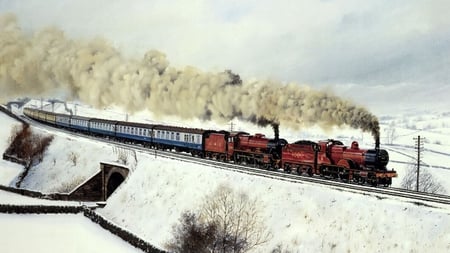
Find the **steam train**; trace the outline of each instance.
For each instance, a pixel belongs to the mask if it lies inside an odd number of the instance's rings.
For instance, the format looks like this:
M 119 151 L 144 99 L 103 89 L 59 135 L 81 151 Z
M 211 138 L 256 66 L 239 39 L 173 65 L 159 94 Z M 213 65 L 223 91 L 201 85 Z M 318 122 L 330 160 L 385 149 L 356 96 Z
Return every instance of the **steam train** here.
M 57 127 L 70 129 L 92 135 L 111 138 L 120 141 L 138 143 L 150 148 L 187 152 L 195 156 L 242 164 L 267 169 L 282 170 L 289 173 L 308 174 L 309 176 L 318 175 L 322 177 L 338 179 L 345 181 L 365 184 L 390 186 L 392 182 L 392 178 L 398 176 L 395 171 L 386 169 L 389 159 L 388 151 L 379 148 L 379 140 L 377 140 L 375 149 L 360 149 L 357 142 L 353 141 L 351 146 L 345 146 L 342 142 L 332 139 L 316 142 L 305 140 L 289 143 L 284 139 L 280 139 L 277 135 L 272 140 L 261 134 L 252 135 L 246 132 L 231 132 L 179 127 L 156 124 L 148 124 L 92 118 L 65 114 L 61 114 L 30 108 L 23 108 L 24 115 L 35 120 Z

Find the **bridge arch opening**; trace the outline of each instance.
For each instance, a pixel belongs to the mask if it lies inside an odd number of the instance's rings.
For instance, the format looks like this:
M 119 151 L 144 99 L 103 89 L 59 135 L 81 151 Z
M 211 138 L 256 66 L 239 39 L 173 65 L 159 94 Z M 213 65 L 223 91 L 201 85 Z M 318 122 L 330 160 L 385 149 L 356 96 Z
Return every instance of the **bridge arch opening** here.
M 112 195 L 112 194 L 120 185 L 125 179 L 120 173 L 116 172 L 111 174 L 107 183 L 107 193 L 106 198 L 107 198 Z

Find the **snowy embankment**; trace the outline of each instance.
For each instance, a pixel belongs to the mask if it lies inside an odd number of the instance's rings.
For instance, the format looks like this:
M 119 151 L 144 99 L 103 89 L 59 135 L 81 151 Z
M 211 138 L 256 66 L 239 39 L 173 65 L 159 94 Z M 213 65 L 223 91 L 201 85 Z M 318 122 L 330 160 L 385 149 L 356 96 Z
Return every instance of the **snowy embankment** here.
M 93 252 L 115 252 L 119 253 L 128 252 L 141 252 L 135 248 L 91 221 L 82 214 L 49 214 L 45 215 L 29 214 L 0 214 L 0 252 L 33 252 L 37 253 L 42 252 Z M 81 205 L 77 202 L 61 201 L 52 201 L 27 197 L 12 193 L 0 191 L 0 204 L 15 205 L 65 205 Z M 23 170 L 23 166 L 0 159 L 0 184 L 8 186 L 14 183 L 16 178 Z M 48 189 L 55 189 L 56 185 L 70 182 L 71 173 L 64 173 L 71 167 L 66 165 L 66 170 L 57 171 L 62 174 L 53 179 L 43 176 L 35 178 L 36 175 L 29 177 L 36 182 L 34 190 L 43 189 L 46 184 Z M 0 112 L 0 122 L 2 122 L 2 131 L 0 131 L 0 149 L 2 153 L 7 149 L 11 129 L 15 126 L 20 124 Z M 83 167 L 75 167 L 73 170 L 75 174 L 84 175 Z M 95 148 L 89 151 L 101 151 L 101 149 Z M 44 174 L 49 170 L 40 169 Z M 61 151 L 65 149 L 72 150 L 72 148 L 62 148 Z M 86 146 L 88 149 L 91 145 Z M 98 169 L 98 165 L 94 167 Z
M 298 252 L 376 252 L 380 251 L 395 252 L 446 252 L 450 250 L 450 208 L 431 208 L 389 198 L 381 198 L 329 189 L 322 186 L 283 182 L 236 173 L 172 160 L 145 154 L 137 153 L 137 164 L 132 164 L 132 172 L 128 178 L 109 199 L 105 208 L 99 211 L 102 215 L 158 247 L 162 247 L 171 235 L 171 226 L 177 222 L 182 212 L 186 210 L 196 210 L 205 196 L 215 190 L 218 185 L 227 184 L 236 190 L 243 191 L 259 199 L 263 208 L 264 218 L 274 237 L 269 243 L 260 248 L 258 252 L 268 252 L 278 244 L 282 244 Z M 42 164 L 33 169 L 24 183 L 25 187 L 46 192 L 64 189 L 64 185 L 71 185 L 73 180 L 77 182 L 99 168 L 99 162 L 118 160 L 110 145 L 54 132 L 55 138 L 46 155 Z M 67 156 L 74 152 L 79 156 L 75 165 Z M 395 179 L 394 184 L 398 184 L 401 178 Z M 368 143 L 369 137 L 363 136 Z M 103 112 L 97 112 L 97 116 Z
M 303 252 L 366 252 L 389 251 L 387 252 L 431 251 L 442 252 L 450 249 L 450 210 L 425 207 L 390 199 L 380 199 L 375 197 L 338 191 L 315 185 L 289 183 L 230 172 L 197 165 L 192 165 L 161 158 L 148 157 L 140 155 L 137 169 L 109 200 L 105 209 L 100 211 L 105 216 L 135 232 L 160 247 L 170 236 L 170 224 L 174 224 L 184 210 L 196 210 L 205 195 L 221 184 L 227 184 L 236 189 L 257 197 L 264 207 L 265 219 L 275 237 L 260 252 L 266 252 L 280 243 Z

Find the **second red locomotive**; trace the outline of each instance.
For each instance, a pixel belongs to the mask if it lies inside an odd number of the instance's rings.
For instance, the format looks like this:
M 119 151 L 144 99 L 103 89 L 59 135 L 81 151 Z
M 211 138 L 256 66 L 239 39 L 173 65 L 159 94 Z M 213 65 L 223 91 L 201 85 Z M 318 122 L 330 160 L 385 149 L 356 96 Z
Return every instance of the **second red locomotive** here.
M 281 167 L 288 172 L 294 171 L 300 174 L 305 172 L 310 175 L 319 175 L 325 177 L 337 178 L 347 181 L 352 181 L 360 183 L 368 183 L 374 185 L 382 184 L 386 186 L 392 184 L 392 178 L 398 176 L 394 170 L 389 171 L 386 167 L 389 161 L 389 156 L 387 151 L 379 148 L 378 141 L 374 149 L 360 149 L 357 142 L 353 141 L 350 147 L 346 146 L 341 142 L 336 140 L 326 140 L 317 142 L 305 141 L 300 141 L 286 145 L 283 149 Z

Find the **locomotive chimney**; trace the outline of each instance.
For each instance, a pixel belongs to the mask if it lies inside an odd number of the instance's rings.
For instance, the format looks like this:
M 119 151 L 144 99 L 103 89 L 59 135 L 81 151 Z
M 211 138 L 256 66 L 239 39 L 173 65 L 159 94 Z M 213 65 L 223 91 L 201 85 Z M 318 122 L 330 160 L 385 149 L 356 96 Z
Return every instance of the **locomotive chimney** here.
M 272 127 L 274 131 L 274 137 L 275 141 L 278 141 L 279 139 L 279 124 L 275 123 L 274 124 L 273 122 Z
M 380 138 L 378 135 L 375 139 L 375 149 L 378 150 L 380 149 Z

